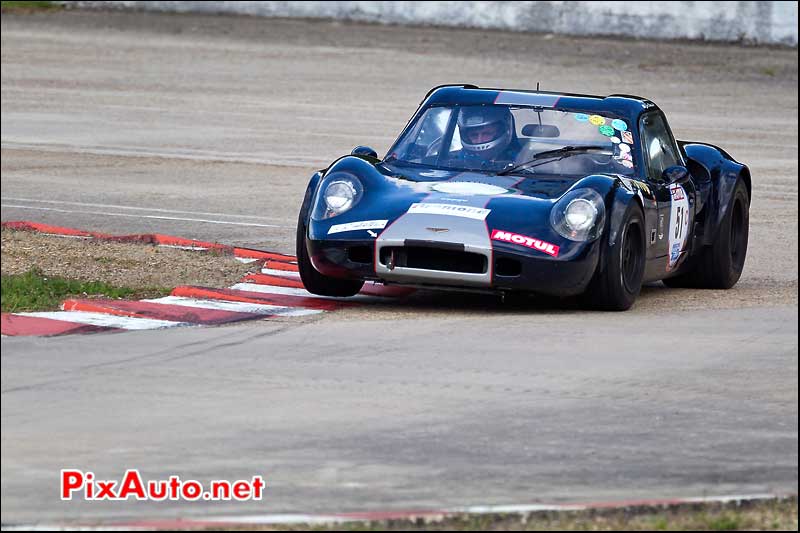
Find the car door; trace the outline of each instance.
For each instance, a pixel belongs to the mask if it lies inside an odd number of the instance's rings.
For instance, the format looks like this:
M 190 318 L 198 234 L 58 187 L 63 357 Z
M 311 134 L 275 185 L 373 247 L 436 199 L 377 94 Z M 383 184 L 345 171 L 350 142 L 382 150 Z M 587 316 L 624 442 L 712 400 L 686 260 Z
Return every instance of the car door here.
M 648 182 L 652 188 L 657 201 L 658 211 L 657 239 L 655 245 L 656 251 L 655 256 L 663 259 L 657 262 L 659 269 L 663 268 L 663 272 L 675 271 L 685 259 L 691 247 L 691 231 L 695 216 L 695 201 L 696 191 L 688 170 L 676 180 L 666 178 L 664 171 L 674 166 L 687 167 L 663 114 L 659 111 L 653 111 L 642 116 L 640 120 L 640 140 L 644 157 Z

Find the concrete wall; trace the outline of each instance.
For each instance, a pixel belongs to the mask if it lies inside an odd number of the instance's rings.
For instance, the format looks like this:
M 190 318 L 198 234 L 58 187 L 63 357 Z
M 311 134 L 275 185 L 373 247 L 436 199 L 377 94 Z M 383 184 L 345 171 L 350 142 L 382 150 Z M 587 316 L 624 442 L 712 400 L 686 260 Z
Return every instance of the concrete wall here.
M 185 12 L 215 12 L 277 17 L 333 18 L 396 24 L 413 24 L 506 29 L 518 31 L 552 32 L 579 35 L 617 35 L 641 38 L 676 39 L 696 39 L 718 41 L 739 41 L 797 46 L 798 22 L 798 3 L 793 1 L 663 1 L 659 2 L 597 1 L 444 1 L 440 2 L 386 1 L 185 1 L 126 1 L 120 2 L 85 1 L 71 3 L 94 7 L 120 7 Z

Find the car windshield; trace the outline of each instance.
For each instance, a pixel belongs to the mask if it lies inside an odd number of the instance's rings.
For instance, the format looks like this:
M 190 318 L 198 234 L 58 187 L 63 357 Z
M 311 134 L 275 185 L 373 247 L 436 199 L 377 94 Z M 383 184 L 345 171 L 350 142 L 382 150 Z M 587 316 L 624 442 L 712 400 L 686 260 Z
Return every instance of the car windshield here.
M 494 105 L 453 105 L 430 107 L 424 111 L 388 153 L 385 162 L 401 165 L 418 165 L 448 170 L 474 170 L 490 172 L 508 171 L 514 174 L 525 175 L 531 173 L 582 175 L 594 173 L 611 173 L 629 175 L 634 173 L 633 140 L 630 124 L 625 120 L 592 113 L 584 113 L 520 106 Z M 551 155 L 543 153 L 559 150 Z

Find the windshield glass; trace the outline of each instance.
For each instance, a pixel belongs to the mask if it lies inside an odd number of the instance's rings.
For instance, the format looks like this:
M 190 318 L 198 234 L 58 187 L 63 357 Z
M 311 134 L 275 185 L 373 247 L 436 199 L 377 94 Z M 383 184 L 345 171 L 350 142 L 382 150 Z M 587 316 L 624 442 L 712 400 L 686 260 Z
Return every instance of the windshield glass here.
M 532 165 L 512 170 L 516 174 L 537 173 L 579 175 L 595 173 L 612 173 L 629 175 L 634 173 L 633 140 L 629 124 L 624 120 L 600 115 L 520 106 L 494 105 L 454 105 L 427 108 L 387 155 L 386 161 L 396 164 L 421 165 L 449 170 L 477 170 L 497 172 L 534 160 L 537 154 L 567 147 L 598 147 L 592 150 L 566 150 L 552 156 L 542 157 Z

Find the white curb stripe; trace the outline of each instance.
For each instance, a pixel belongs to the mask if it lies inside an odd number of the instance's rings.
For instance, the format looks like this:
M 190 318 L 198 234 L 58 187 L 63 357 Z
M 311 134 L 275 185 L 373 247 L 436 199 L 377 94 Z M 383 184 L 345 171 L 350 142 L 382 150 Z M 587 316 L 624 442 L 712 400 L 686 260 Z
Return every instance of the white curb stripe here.
M 151 303 L 184 306 L 189 307 L 266 315 L 291 316 L 303 316 L 317 314 L 325 311 L 320 310 L 308 309 L 300 307 L 294 307 L 278 306 L 221 300 L 208 300 L 174 296 L 161 297 L 163 298 L 142 300 L 142 301 Z
M 209 249 L 205 247 L 194 246 L 170 245 L 166 244 L 159 244 L 156 246 L 161 247 L 170 248 L 191 251 L 206 251 Z
M 238 283 L 229 288 L 236 290 L 269 294 L 276 294 L 296 296 L 343 301 L 369 302 L 388 301 L 387 297 L 368 295 L 357 295 L 350 297 L 330 297 L 313 294 L 303 289 L 294 288 L 252 283 Z
M 278 270 L 267 268 L 262 268 L 260 273 L 289 279 L 294 279 L 299 280 L 300 276 L 299 272 L 293 271 L 288 271 Z
M 172 327 L 193 325 L 189 323 L 123 316 L 92 312 L 70 311 L 61 311 L 57 312 L 40 312 L 14 313 L 17 315 L 43 318 L 99 326 L 124 329 L 129 330 L 139 330 L 158 329 Z

